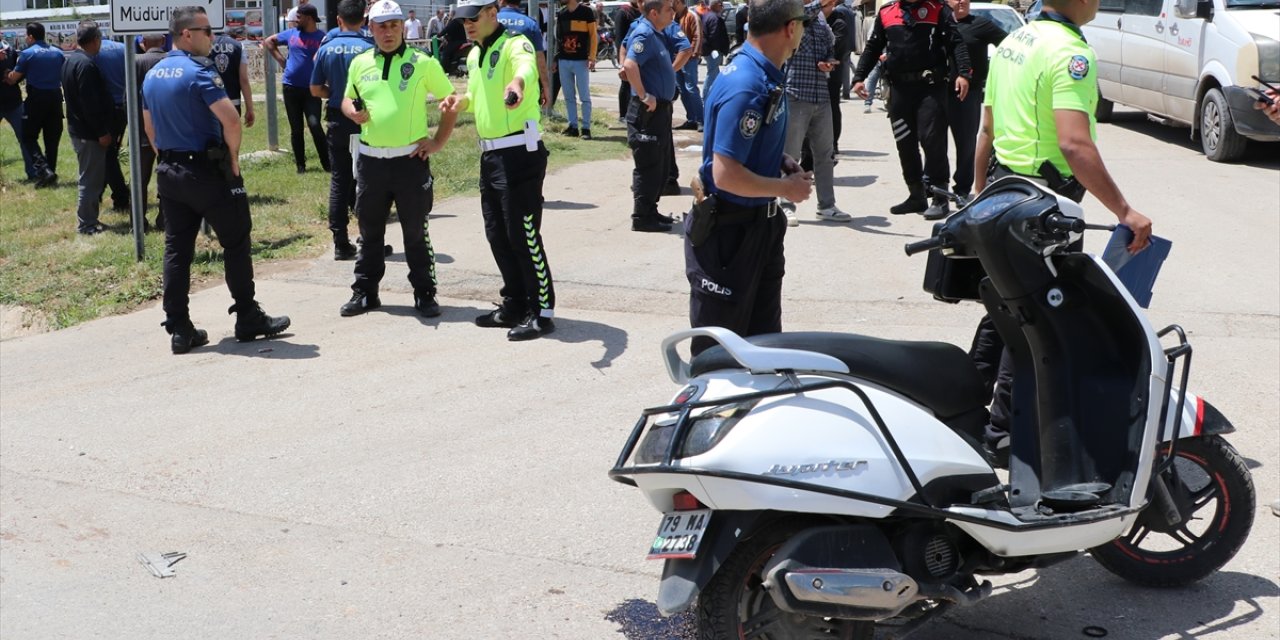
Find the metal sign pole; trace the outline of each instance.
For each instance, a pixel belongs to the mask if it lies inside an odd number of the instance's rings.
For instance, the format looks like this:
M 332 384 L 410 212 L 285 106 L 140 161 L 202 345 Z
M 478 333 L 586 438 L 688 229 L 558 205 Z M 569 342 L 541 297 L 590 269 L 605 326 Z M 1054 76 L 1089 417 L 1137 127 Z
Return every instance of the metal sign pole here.
M 144 232 L 145 218 L 145 196 L 143 186 L 142 168 L 140 164 L 142 131 L 143 126 L 139 101 L 139 89 L 140 83 L 135 66 L 136 52 L 132 35 L 126 35 L 124 39 L 126 50 L 125 72 L 126 80 L 126 92 L 127 126 L 129 142 L 129 159 L 132 227 L 137 262 L 145 260 Z
M 278 108 L 277 101 L 275 60 L 267 51 L 260 40 L 259 45 L 263 55 L 265 82 L 265 99 L 267 130 L 267 147 L 272 152 L 279 152 L 278 119 Z M 277 33 L 277 17 L 276 4 L 278 0 L 265 0 L 263 4 L 264 39 Z

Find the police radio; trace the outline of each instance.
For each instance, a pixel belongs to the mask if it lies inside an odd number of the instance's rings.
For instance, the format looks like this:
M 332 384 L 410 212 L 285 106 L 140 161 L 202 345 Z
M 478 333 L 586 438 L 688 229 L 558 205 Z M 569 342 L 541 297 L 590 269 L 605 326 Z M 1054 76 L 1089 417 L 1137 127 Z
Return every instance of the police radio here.
M 352 87 L 355 93 L 355 97 L 352 102 L 354 108 L 357 112 L 364 111 L 364 102 L 360 95 L 358 88 L 354 83 Z

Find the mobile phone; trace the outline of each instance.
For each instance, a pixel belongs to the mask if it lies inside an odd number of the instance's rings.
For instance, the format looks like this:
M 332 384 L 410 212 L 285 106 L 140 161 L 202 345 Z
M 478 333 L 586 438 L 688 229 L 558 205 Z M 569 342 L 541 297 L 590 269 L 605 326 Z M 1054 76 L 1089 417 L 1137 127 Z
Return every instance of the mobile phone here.
M 1251 79 L 1259 83 L 1269 89 L 1276 92 L 1280 93 L 1280 87 L 1277 86 L 1261 79 L 1255 75 L 1251 75 Z
M 519 98 L 514 91 L 508 91 L 505 97 L 504 102 L 507 106 L 515 105 Z
M 1256 101 L 1270 106 L 1274 106 L 1275 102 L 1271 97 L 1253 88 L 1247 88 L 1254 96 Z

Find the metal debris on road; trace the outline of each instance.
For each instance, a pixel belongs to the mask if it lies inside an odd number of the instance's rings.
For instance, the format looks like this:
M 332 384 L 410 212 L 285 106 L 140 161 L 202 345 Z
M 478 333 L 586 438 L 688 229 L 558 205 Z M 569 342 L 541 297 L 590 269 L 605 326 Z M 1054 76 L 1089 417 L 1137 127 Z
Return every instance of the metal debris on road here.
M 187 553 L 181 552 L 156 553 L 150 552 L 141 552 L 137 557 L 140 562 L 149 569 L 154 576 L 160 578 L 172 577 L 176 575 L 173 566 L 187 557 Z

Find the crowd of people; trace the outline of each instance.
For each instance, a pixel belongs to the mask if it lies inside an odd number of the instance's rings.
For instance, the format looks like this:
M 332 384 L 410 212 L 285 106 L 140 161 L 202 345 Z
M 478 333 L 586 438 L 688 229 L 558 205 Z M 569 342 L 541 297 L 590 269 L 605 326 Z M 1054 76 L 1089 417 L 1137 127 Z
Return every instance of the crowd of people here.
M 354 317 L 380 307 L 379 284 L 385 272 L 385 229 L 393 204 L 400 218 L 415 308 L 426 317 L 438 315 L 435 260 L 427 223 L 434 199 L 430 157 L 447 145 L 459 112 L 472 112 L 481 142 L 481 199 L 485 233 L 503 281 L 499 308 L 475 319 L 478 326 L 505 328 L 514 342 L 554 331 L 555 292 L 541 231 L 542 189 L 547 160 L 541 109 L 564 87 L 569 135 L 591 138 L 592 106 L 585 75 L 594 70 L 603 12 L 570 0 L 556 13 L 556 42 L 546 43 L 537 20 L 525 15 L 515 0 L 461 0 L 450 17 L 438 12 L 424 29 L 428 36 L 460 23 L 469 42 L 466 90 L 457 94 L 440 60 L 406 42 L 423 28 L 393 0 L 342 0 L 336 27 L 323 33 L 314 7 L 304 2 L 290 17 L 297 26 L 265 40 L 266 49 L 284 68 L 284 95 L 295 163 L 304 172 L 307 132 L 331 181 L 328 217 L 336 260 L 355 260 L 351 298 L 338 311 Z M 836 0 L 754 0 L 735 17 L 736 34 L 729 34 L 720 0 L 689 7 L 684 0 L 635 0 L 614 15 L 611 26 L 621 61 L 619 105 L 634 163 L 632 230 L 667 231 L 678 221 L 658 211 L 659 198 L 678 189 L 672 130 L 701 131 L 703 158 L 693 182 L 695 204 L 683 224 L 692 326 L 724 326 L 746 335 L 780 330 L 783 232 L 796 224 L 796 206 L 817 190 L 817 218 L 840 223 L 852 218 L 835 203 L 833 172 L 840 137 L 841 65 L 847 65 L 854 16 Z M 969 0 L 897 0 L 882 7 L 851 79 L 853 92 L 868 100 L 872 75 L 894 87 L 888 112 L 908 197 L 889 212 L 938 219 L 950 213 L 947 200 L 929 191 L 936 186 L 967 198 L 1001 175 L 1023 175 L 1078 201 L 1087 189 L 1135 233 L 1131 250 L 1145 247 L 1152 223 L 1125 201 L 1093 145 L 1097 64 L 1078 27 L 1096 15 L 1097 0 L 1046 0 L 1039 18 L 1012 37 L 968 11 Z M 196 231 L 202 219 L 213 227 L 224 249 L 238 339 L 275 335 L 289 327 L 289 318 L 267 316 L 255 302 L 249 248 L 250 213 L 238 162 L 241 128 L 255 122 L 246 63 L 239 42 L 214 34 L 202 9 L 175 11 L 168 35 L 141 38 L 137 62 L 146 135 L 141 153 L 146 181 L 155 163 L 160 203 L 156 224 L 165 231 L 164 308 L 174 353 L 183 353 L 208 341 L 187 316 L 187 287 Z M 22 54 L 0 49 L 0 112 L 19 134 L 27 177 L 39 188 L 56 183 L 56 154 L 64 120 L 79 162 L 78 232 L 99 234 L 98 205 L 109 186 L 116 207 L 130 206 L 117 158 L 124 125 L 124 45 L 105 40 L 95 22 L 85 21 L 77 34 L 78 49 L 66 56 L 45 44 L 42 25 L 31 23 Z M 439 124 L 429 132 L 428 95 L 439 101 Z M 362 242 L 352 243 L 347 229 L 354 211 Z M 956 143 L 955 172 L 950 172 L 947 131 Z M 672 126 L 675 101 L 684 105 L 685 123 Z M 989 44 L 1010 52 L 987 63 Z M 15 85 L 26 81 L 25 104 Z

